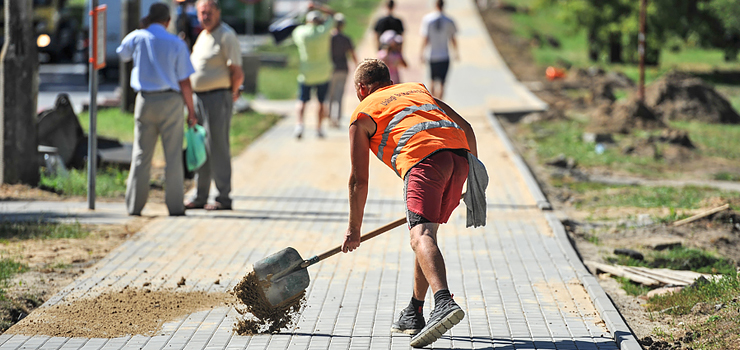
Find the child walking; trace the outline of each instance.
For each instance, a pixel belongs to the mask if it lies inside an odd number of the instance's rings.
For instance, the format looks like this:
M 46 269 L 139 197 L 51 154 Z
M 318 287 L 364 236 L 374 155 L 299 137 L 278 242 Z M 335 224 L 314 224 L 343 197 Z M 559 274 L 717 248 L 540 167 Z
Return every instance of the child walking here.
M 403 41 L 403 37 L 392 30 L 387 30 L 380 36 L 381 48 L 378 54 L 378 58 L 384 62 L 388 68 L 391 80 L 396 84 L 401 83 L 399 72 L 399 67 L 407 68 L 407 65 L 402 55 L 401 49 Z

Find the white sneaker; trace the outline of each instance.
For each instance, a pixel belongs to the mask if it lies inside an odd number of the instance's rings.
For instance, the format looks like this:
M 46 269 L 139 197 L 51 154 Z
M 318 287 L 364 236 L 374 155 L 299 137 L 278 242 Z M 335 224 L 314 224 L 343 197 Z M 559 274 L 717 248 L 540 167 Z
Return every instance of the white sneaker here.
M 320 130 L 317 130 L 317 137 L 320 138 L 324 138 L 325 136 L 325 135 L 322 129 L 318 129 Z
M 294 136 L 298 139 L 299 139 L 302 137 L 304 129 L 304 125 L 303 124 L 299 124 L 295 126 L 294 132 Z

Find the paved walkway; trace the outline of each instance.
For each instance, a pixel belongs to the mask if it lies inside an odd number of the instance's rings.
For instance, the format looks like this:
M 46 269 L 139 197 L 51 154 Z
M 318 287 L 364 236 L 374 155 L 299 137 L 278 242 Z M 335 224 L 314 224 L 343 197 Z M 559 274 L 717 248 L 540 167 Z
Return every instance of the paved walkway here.
M 568 243 L 564 230 L 552 214 L 540 209 L 546 203 L 489 113 L 494 105 L 534 109 L 542 105 L 515 82 L 497 54 L 471 1 L 457 1 L 448 3 L 448 12 L 458 21 L 462 60 L 453 65 L 445 99 L 471 122 L 478 137 L 480 158 L 488 167 L 491 182 L 488 189 L 489 223 L 485 228 L 466 229 L 463 205 L 440 230 L 439 243 L 446 260 L 450 286 L 457 302 L 467 311 L 466 318 L 432 346 L 441 349 L 640 349 L 594 278 L 587 272 Z M 290 245 L 306 257 L 325 251 L 341 242 L 347 219 L 346 185 L 349 168 L 346 129 L 330 130 L 325 140 L 318 139 L 310 126 L 300 142 L 292 138 L 294 118 L 286 118 L 234 159 L 234 210 L 221 212 L 190 211 L 187 217 L 157 219 L 45 304 L 45 306 L 151 282 L 150 288 L 170 288 L 184 275 L 190 290 L 226 291 L 232 288 L 255 261 Z M 112 339 L 96 339 L 9 335 L 0 335 L 0 349 L 408 349 L 409 336 L 388 333 L 391 323 L 410 298 L 413 260 L 406 228 L 398 228 L 365 243 L 352 254 L 341 254 L 309 268 L 310 278 L 306 307 L 295 329 L 274 335 L 238 336 L 231 332 L 236 312 L 226 306 L 190 315 L 184 320 L 166 324 L 157 337 L 131 336 Z M 371 161 L 371 185 L 364 227 L 367 231 L 403 216 L 402 183 L 378 161 Z M 418 63 L 418 24 L 422 15 L 430 10 L 427 0 L 405 0 L 396 6 L 408 29 L 404 46 L 409 63 Z M 401 72 L 405 80 L 424 80 L 424 70 L 417 68 Z M 360 56 L 374 56 L 367 41 L 361 45 Z M 357 104 L 348 91 L 347 112 Z M 219 285 L 213 283 L 215 276 L 221 276 Z

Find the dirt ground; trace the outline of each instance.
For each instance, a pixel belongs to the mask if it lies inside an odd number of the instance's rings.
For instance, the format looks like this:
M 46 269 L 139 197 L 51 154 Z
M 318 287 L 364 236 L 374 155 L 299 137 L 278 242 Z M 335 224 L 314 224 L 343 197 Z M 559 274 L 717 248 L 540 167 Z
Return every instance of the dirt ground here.
M 541 161 L 528 151 L 527 145 L 516 144 L 543 188 L 559 216 L 563 218 L 572 240 L 583 260 L 604 262 L 605 257 L 612 256 L 614 248 L 627 248 L 645 252 L 657 245 L 674 243 L 715 252 L 736 262 L 740 262 L 740 225 L 729 223 L 728 216 L 735 213 L 728 212 L 687 225 L 673 228 L 661 223 L 650 222 L 650 217 L 667 217 L 670 209 L 615 208 L 577 209 L 572 203 L 589 200 L 547 183 L 555 171 L 563 171 L 538 165 Z M 521 121 L 534 117 L 538 120 L 557 120 L 563 118 L 566 113 L 575 111 L 583 115 L 597 115 L 604 104 L 600 99 L 609 99 L 609 92 L 591 88 L 591 93 L 586 96 L 573 97 L 573 85 L 578 83 L 576 77 L 567 78 L 563 81 L 550 82 L 546 79 L 545 68 L 537 67 L 532 58 L 529 49 L 533 43 L 518 38 L 512 35 L 511 9 L 492 6 L 481 10 L 482 17 L 497 48 L 512 71 L 525 85 L 537 87 L 533 91 L 541 99 L 550 105 L 550 110 L 535 116 L 525 116 Z M 600 284 L 611 298 L 639 339 L 650 336 L 655 338 L 656 330 L 680 336 L 686 334 L 683 322 L 706 316 L 693 314 L 680 318 L 646 311 L 646 297 L 635 297 L 627 294 L 616 280 L 607 275 L 598 275 Z M 682 157 L 688 157 L 680 147 L 675 151 L 677 160 L 672 167 L 675 171 L 671 175 L 673 179 L 690 179 L 703 178 L 719 169 L 738 170 L 735 165 L 713 159 L 698 159 L 689 157 L 692 166 L 682 166 Z M 509 135 L 517 135 L 517 123 L 503 123 Z M 625 174 L 597 169 L 589 169 L 602 175 L 617 176 Z M 709 199 L 702 207 L 711 208 L 724 204 Z M 603 218 L 603 224 L 585 224 L 586 219 Z M 628 111 L 642 118 L 651 118 L 640 111 Z M 659 343 L 645 348 L 661 348 Z M 692 216 L 702 210 L 684 213 Z M 681 348 L 680 345 L 671 344 L 668 348 Z M 511 138 L 517 144 L 517 137 Z M 626 86 L 628 91 L 635 88 Z
M 6 332 L 14 334 L 68 337 L 84 337 L 111 338 L 134 334 L 151 336 L 156 334 L 164 323 L 178 320 L 194 312 L 208 310 L 216 307 L 229 305 L 235 302 L 234 296 L 226 293 L 180 292 L 173 290 L 158 290 L 126 288 L 125 290 L 108 292 L 93 298 L 85 298 L 69 303 L 62 303 L 40 309 L 30 316 L 23 319 Z
M 52 296 L 71 283 L 88 269 L 137 232 L 153 218 L 139 217 L 124 225 L 82 225 L 82 229 L 91 232 L 87 237 L 75 239 L 48 239 L 12 240 L 0 242 L 0 258 L 10 258 L 28 267 L 27 271 L 16 275 L 9 281 L 4 298 L 0 298 L 0 332 L 5 330 L 26 316 Z M 53 192 L 24 185 L 10 185 L 2 184 L 0 188 L 0 201 L 34 200 L 43 201 L 86 201 L 85 197 L 63 196 Z M 152 173 L 153 185 L 150 189 L 148 203 L 164 203 L 164 192 L 162 186 L 156 185 L 162 183 L 164 173 L 163 168 L 154 166 Z M 97 197 L 98 202 L 123 202 L 123 198 L 105 198 Z M 187 191 L 192 184 L 192 180 L 186 180 L 185 187 Z

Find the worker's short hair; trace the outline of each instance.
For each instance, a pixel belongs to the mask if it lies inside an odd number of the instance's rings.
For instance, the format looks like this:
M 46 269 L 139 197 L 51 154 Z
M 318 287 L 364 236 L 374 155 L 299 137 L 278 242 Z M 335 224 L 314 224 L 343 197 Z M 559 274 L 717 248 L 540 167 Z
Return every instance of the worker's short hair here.
M 367 85 L 371 85 L 377 83 L 390 83 L 391 81 L 390 74 L 387 65 L 382 60 L 374 58 L 366 58 L 358 65 L 355 71 L 354 78 L 355 84 L 360 83 Z
M 440 10 L 443 9 L 444 5 L 444 0 L 437 0 L 436 3 L 436 5 Z
M 151 5 L 149 9 L 149 12 L 147 16 L 149 23 L 162 23 L 167 22 L 170 18 L 170 10 L 168 5 L 162 2 L 158 2 Z

